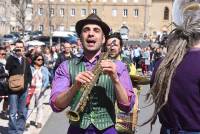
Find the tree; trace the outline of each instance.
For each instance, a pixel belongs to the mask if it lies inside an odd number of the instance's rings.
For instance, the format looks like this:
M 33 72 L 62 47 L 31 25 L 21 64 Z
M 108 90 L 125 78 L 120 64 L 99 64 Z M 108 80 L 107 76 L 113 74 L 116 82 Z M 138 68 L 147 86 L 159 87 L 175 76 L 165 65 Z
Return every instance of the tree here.
M 12 13 L 16 16 L 16 21 L 17 21 L 22 31 L 23 37 L 24 35 L 26 23 L 26 16 L 27 18 L 26 14 L 26 10 L 27 11 L 29 7 L 26 5 L 31 4 L 31 0 L 13 0 L 11 1 L 12 3 L 15 7 L 17 11 Z

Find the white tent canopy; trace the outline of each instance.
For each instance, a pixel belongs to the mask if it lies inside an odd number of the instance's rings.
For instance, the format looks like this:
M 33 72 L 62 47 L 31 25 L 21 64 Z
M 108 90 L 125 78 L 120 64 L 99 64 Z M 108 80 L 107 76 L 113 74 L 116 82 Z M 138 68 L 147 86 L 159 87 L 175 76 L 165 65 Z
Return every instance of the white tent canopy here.
M 45 45 L 45 43 L 37 40 L 32 40 L 34 41 L 30 41 L 26 42 L 26 45 L 29 46 L 41 46 Z

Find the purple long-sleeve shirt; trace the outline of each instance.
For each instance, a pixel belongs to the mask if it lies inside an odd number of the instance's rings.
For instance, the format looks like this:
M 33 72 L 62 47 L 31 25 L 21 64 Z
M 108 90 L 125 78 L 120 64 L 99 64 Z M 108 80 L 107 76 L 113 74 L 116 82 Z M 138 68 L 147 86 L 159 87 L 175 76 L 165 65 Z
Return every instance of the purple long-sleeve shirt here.
M 54 79 L 52 84 L 52 88 L 50 100 L 51 108 L 52 106 L 53 111 L 58 112 L 59 112 L 65 109 L 63 109 L 57 108 L 55 105 L 55 101 L 58 95 L 67 90 L 71 87 L 71 78 L 69 72 L 68 61 L 64 61 L 57 69 L 55 73 Z M 129 99 L 129 104 L 123 104 L 122 102 L 118 102 L 118 105 L 120 109 L 127 112 L 131 110 L 134 104 L 135 100 L 135 96 L 132 89 L 133 89 L 133 87 L 130 78 L 127 68 L 123 62 L 117 60 L 115 63 L 117 66 L 117 73 L 119 77 L 119 79 L 127 94 Z M 91 63 L 86 59 L 84 58 L 82 59 L 84 64 L 86 68 L 86 70 L 91 71 L 94 66 L 96 65 L 98 58 L 98 56 L 95 61 Z
M 161 110 L 159 114 L 159 119 L 162 124 L 163 125 L 167 128 L 171 128 L 175 130 L 199 131 L 200 131 L 200 49 L 194 48 L 189 51 L 184 57 L 182 61 L 177 68 L 175 72 L 175 74 L 171 81 L 171 85 L 167 103 Z M 155 75 L 155 73 L 158 67 L 159 63 L 158 63 L 152 76 L 152 80 L 151 83 L 153 83 Z

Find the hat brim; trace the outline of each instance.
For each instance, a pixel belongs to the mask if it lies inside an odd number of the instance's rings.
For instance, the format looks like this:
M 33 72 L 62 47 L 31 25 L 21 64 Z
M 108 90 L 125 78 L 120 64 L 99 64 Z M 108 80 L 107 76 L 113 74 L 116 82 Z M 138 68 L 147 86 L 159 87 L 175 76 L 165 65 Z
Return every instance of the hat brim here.
M 102 21 L 95 20 L 89 19 L 84 19 L 79 21 L 76 23 L 76 24 L 75 28 L 78 36 L 80 37 L 82 29 L 85 25 L 90 24 L 95 24 L 101 27 L 101 28 L 103 32 L 106 37 L 109 35 L 110 31 L 110 29 L 108 25 Z

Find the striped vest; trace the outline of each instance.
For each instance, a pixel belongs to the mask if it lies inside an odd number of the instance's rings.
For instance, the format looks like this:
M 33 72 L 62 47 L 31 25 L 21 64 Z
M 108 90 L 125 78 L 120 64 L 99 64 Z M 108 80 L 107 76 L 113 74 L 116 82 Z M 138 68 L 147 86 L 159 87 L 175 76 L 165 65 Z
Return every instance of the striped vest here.
M 80 112 L 80 120 L 77 124 L 81 127 L 79 128 L 85 129 L 91 124 L 93 124 L 97 129 L 102 130 L 114 125 L 115 123 L 115 112 L 114 105 L 116 98 L 115 91 L 114 93 L 114 88 L 112 84 L 112 82 L 109 76 L 101 74 L 97 83 L 93 88 L 89 96 L 89 101 L 88 101 L 84 110 L 81 114 Z M 71 76 L 72 84 L 73 84 L 75 80 L 75 76 L 80 72 L 82 72 L 86 70 L 84 65 L 82 61 L 79 61 L 79 59 L 74 59 L 76 58 L 69 60 L 69 71 Z M 75 96 L 71 103 L 71 105 L 73 105 L 74 99 L 77 97 Z M 77 95 L 79 94 L 78 92 Z

